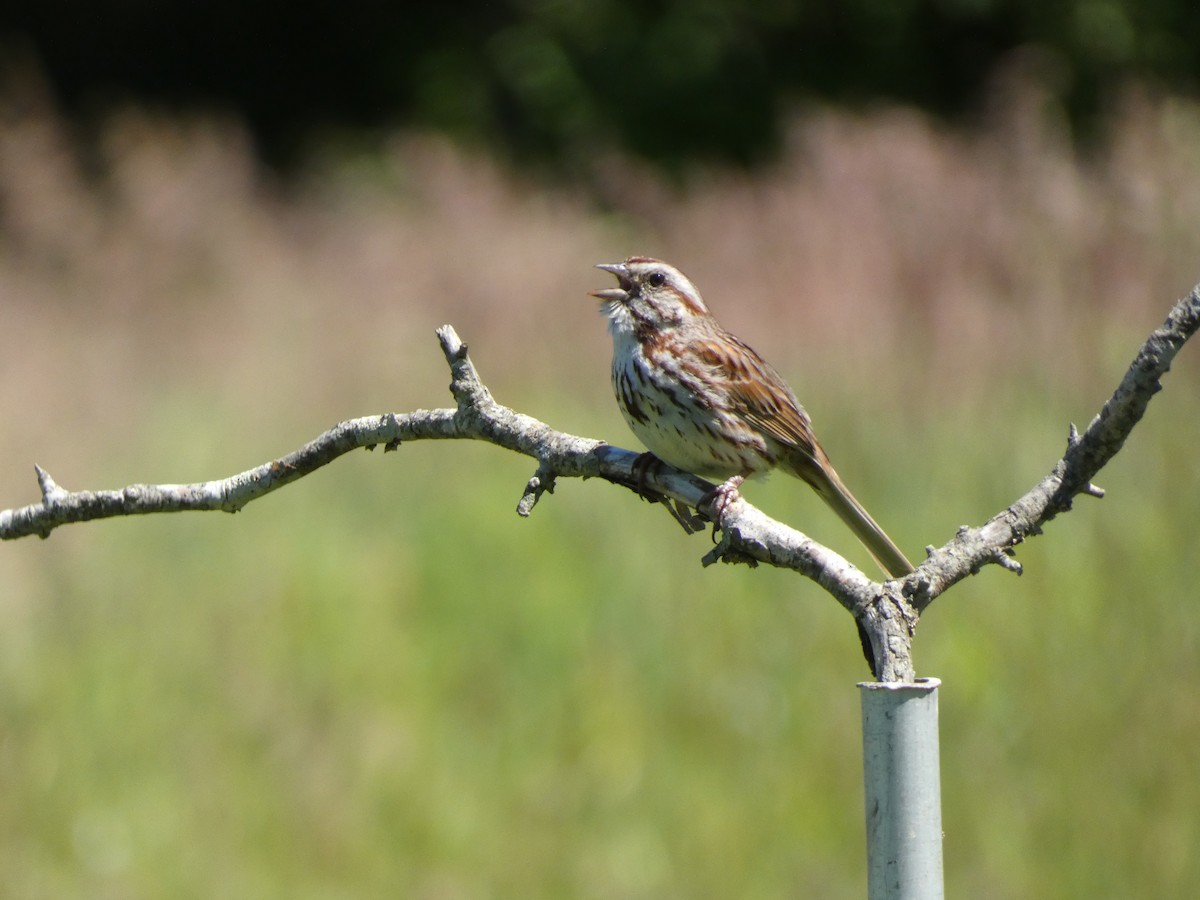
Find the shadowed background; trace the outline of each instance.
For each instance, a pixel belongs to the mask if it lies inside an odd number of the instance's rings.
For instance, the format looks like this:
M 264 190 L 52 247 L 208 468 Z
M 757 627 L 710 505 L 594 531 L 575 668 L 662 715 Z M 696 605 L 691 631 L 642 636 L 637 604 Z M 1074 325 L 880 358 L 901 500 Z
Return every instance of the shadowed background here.
M 622 144 L 560 148 L 463 135 L 413 111 L 354 139 L 320 130 L 276 154 L 252 108 L 171 108 L 130 88 L 81 102 L 42 45 L 37 65 L 8 70 L 0 110 L 0 507 L 36 501 L 35 461 L 69 489 L 217 478 L 284 454 L 342 418 L 451 403 L 433 328 L 452 322 L 499 400 L 563 429 L 633 446 L 608 389 L 609 342 L 589 290 L 609 283 L 591 264 L 643 253 L 671 260 L 696 281 L 716 315 L 789 377 L 845 481 L 911 557 L 995 513 L 1041 477 L 1116 384 L 1141 341 L 1200 275 L 1200 108 L 1179 92 L 1122 83 L 1086 129 L 1065 90 L 1045 77 L 1045 49 L 1006 56 L 990 68 L 966 122 L 887 100 L 853 108 L 811 99 L 772 119 L 772 151 L 753 168 Z M 533 462 L 465 441 L 353 456 L 234 515 L 151 517 L 76 526 L 0 548 L 0 888 L 10 897 L 858 897 L 865 888 L 857 682 L 867 676 L 850 618 L 810 583 L 784 572 L 698 565 L 709 539 L 684 536 L 662 511 L 604 483 L 563 481 L 526 522 L 512 513 Z M 1195 445 L 1200 367 L 1189 347 L 1126 448 L 1099 480 L 1109 496 L 1080 504 L 1022 550 L 1023 578 L 989 568 L 931 608 L 914 645 L 920 674 L 941 676 L 947 894 L 972 897 L 1187 896 L 1197 881 L 1200 634 L 1191 561 L 1200 511 Z M 779 477 L 747 486 L 748 499 L 867 566 L 865 552 L 802 484 Z

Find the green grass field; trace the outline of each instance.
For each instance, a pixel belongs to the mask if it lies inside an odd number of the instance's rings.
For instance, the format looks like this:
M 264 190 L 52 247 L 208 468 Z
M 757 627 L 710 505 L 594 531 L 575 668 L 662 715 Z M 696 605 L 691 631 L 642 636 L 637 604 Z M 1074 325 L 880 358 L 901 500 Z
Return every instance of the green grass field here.
M 489 446 L 456 441 L 353 456 L 238 513 L 150 517 L 66 527 L 48 539 L 0 545 L 0 894 L 5 897 L 850 898 L 866 894 L 857 682 L 868 677 L 850 618 L 814 585 L 788 572 L 699 564 L 710 538 L 684 535 L 662 511 L 600 481 L 563 481 L 527 521 L 512 512 L 534 464 Z M 753 180 L 712 177 L 647 217 L 600 215 L 573 197 L 535 191 L 477 161 L 421 142 L 399 149 L 398 179 L 354 165 L 292 197 L 265 187 L 228 134 L 132 118 L 113 125 L 108 194 L 73 181 L 50 119 L 0 135 L 4 184 L 22 184 L 1 245 L 0 507 L 34 502 L 34 461 L 71 489 L 220 477 L 285 453 L 341 418 L 450 403 L 432 326 L 453 321 L 500 400 L 564 429 L 631 444 L 607 389 L 607 338 L 584 292 L 603 283 L 587 267 L 646 247 L 692 271 L 721 316 L 793 377 L 842 476 L 911 556 L 1004 508 L 1047 470 L 1064 447 L 1069 421 L 1086 424 L 1196 269 L 1200 179 L 1188 111 L 1171 104 L 1129 112 L 1107 168 L 1005 142 L 1003 130 L 972 142 L 900 119 L 818 119 L 793 168 Z M 1108 497 L 1085 499 L 1020 551 L 1022 578 L 991 567 L 944 596 L 925 615 L 914 647 L 920 674 L 940 677 L 947 896 L 976 898 L 1191 897 L 1200 879 L 1200 620 L 1192 555 L 1200 528 L 1200 356 L 1189 346 L 1123 453 L 1098 478 Z M 865 565 L 865 555 L 804 486 L 779 476 L 746 487 L 748 499 Z M 794 202 L 844 240 L 843 257 L 787 255 Z M 921 192 L 922 171 L 935 183 L 996 183 L 995 220 L 977 221 L 970 191 Z M 819 298 L 811 312 L 782 300 L 771 257 Z M 907 153 L 908 173 L 892 182 L 870 147 Z M 1119 162 L 1142 153 L 1152 162 L 1126 178 Z M 1007 159 L 1007 183 L 986 162 Z

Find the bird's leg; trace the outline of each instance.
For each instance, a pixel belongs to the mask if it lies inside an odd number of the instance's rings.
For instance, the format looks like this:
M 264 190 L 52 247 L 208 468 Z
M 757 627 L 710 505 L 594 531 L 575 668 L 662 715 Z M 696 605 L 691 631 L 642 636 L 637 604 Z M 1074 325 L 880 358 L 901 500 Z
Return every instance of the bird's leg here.
M 711 504 L 714 515 L 714 523 L 719 521 L 731 503 L 740 498 L 739 488 L 747 477 L 743 474 L 738 474 L 731 477 L 703 496 L 700 505 Z
M 649 488 L 646 483 L 650 473 L 660 469 L 664 463 L 651 452 L 644 452 L 637 457 L 632 464 L 631 469 L 636 479 L 634 488 L 641 497 L 652 502 L 662 503 L 687 534 L 692 534 L 703 528 L 703 519 L 690 514 L 690 508 L 678 501 L 673 500 Z

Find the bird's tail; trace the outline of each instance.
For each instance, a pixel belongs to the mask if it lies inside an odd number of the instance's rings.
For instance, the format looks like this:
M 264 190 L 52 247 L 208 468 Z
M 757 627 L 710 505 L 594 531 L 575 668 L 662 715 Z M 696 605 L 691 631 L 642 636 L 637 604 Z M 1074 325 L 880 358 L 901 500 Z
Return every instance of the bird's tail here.
M 849 527 L 868 550 L 879 565 L 891 576 L 899 578 L 914 571 L 914 567 L 894 543 L 851 493 L 818 447 L 819 460 L 806 456 L 793 467 L 796 474 L 809 484 L 827 504 Z

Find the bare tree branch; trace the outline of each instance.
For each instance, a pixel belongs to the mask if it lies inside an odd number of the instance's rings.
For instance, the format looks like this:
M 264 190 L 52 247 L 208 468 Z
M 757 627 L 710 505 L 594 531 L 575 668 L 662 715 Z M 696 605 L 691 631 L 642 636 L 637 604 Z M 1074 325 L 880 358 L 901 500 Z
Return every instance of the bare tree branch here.
M 1119 386 L 1081 436 L 1071 424 L 1065 454 L 1033 488 L 979 528 L 961 528 L 952 542 L 930 552 L 929 558 L 920 568 L 921 583 L 913 593 L 913 602 L 918 614 L 950 586 L 988 563 L 1006 560 L 1013 548 L 1028 537 L 1040 534 L 1044 525 L 1060 513 L 1069 511 L 1076 495 L 1103 496 L 1103 491 L 1092 484 L 1092 479 L 1114 457 L 1142 416 L 1181 347 L 1200 327 L 1200 284 L 1174 306 L 1163 325 L 1152 332 L 1137 354 Z M 1005 566 L 1020 571 L 1015 562 L 1005 561 Z
M 291 454 L 225 479 L 192 484 L 133 485 L 113 491 L 66 491 L 37 466 L 42 502 L 0 512 L 0 540 L 36 535 L 46 538 L 59 525 L 118 516 L 194 510 L 237 511 L 255 499 L 295 481 L 358 447 L 396 449 L 405 441 L 436 439 L 478 439 L 534 458 L 539 462 L 518 503 L 517 512 L 526 517 L 559 477 L 601 477 L 663 502 L 686 528 L 696 525 L 679 507 L 691 507 L 720 528 L 721 538 L 702 562 L 763 563 L 794 570 L 814 580 L 856 617 L 876 677 L 883 681 L 911 681 L 915 676 L 910 644 L 920 615 L 941 593 L 991 562 L 1020 573 L 1012 554 L 1017 544 L 1039 533 L 1046 522 L 1069 509 L 1076 495 L 1102 496 L 1091 480 L 1121 447 L 1156 392 L 1176 353 L 1200 325 L 1200 284 L 1174 307 L 1164 325 L 1150 335 L 1116 391 L 1082 435 L 1071 426 L 1066 452 L 1039 484 L 977 529 L 963 526 L 945 546 L 928 549 L 928 559 L 905 579 L 877 583 L 832 550 L 762 513 L 740 497 L 716 511 L 711 502 L 712 483 L 666 466 L 638 467 L 638 455 L 602 442 L 558 432 L 542 422 L 497 403 L 479 377 L 463 343 L 449 325 L 436 332 L 452 374 L 451 390 L 457 407 L 368 417 L 341 422 Z

